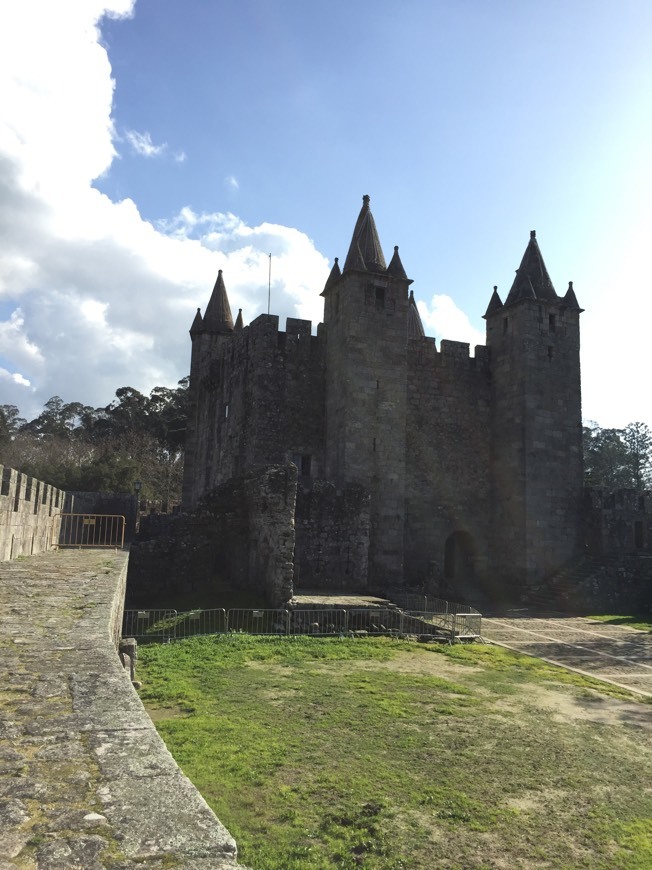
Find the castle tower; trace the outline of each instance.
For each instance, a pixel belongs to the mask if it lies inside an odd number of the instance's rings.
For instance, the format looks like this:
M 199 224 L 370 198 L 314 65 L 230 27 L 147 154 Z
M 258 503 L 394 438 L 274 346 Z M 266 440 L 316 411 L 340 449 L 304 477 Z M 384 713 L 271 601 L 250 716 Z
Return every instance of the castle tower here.
M 581 548 L 581 498 L 583 479 L 579 341 L 579 306 L 571 284 L 564 298 L 556 295 L 533 231 L 507 299 L 503 305 L 495 287 L 485 317 L 492 378 L 492 458 L 491 467 L 493 514 L 493 574 L 504 584 L 506 597 L 517 598 L 523 586 L 535 587 Z
M 216 412 L 215 390 L 211 388 L 215 365 L 224 344 L 230 340 L 235 328 L 221 269 L 219 272 L 203 318 L 198 308 L 190 330 L 192 346 L 189 388 L 189 410 L 186 437 L 182 499 L 184 508 L 193 508 L 211 483 L 214 457 L 207 433 L 212 430 L 211 423 Z
M 369 583 L 375 586 L 401 581 L 403 575 L 403 542 L 405 503 L 406 395 L 407 367 L 408 289 L 411 282 L 406 276 L 396 247 L 390 263 L 386 265 L 369 202 L 369 196 L 364 196 L 343 270 L 336 261 L 322 294 L 324 298 L 326 397 L 326 477 L 337 482 L 361 484 L 371 495 L 371 526 L 369 552 Z

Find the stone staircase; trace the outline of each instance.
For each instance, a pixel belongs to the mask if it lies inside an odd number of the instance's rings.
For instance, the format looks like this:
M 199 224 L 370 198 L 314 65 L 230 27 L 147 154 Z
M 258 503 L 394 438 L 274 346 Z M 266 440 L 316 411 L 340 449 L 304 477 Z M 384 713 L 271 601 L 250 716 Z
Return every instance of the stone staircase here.
M 639 554 L 607 553 L 598 555 L 585 554 L 571 560 L 541 586 L 528 592 L 524 602 L 538 610 L 554 611 L 605 610 L 623 608 L 632 611 L 646 611 L 646 589 L 652 589 L 652 556 Z M 647 607 L 652 603 L 652 593 L 647 593 Z

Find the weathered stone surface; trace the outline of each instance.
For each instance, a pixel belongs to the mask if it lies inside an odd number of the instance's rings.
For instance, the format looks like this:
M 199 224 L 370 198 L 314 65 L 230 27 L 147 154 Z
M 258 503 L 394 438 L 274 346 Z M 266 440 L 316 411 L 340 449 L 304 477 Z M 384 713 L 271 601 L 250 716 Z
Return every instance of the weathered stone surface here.
M 178 767 L 160 739 L 131 684 L 129 672 L 121 666 L 115 641 L 121 614 L 127 563 L 126 552 L 70 552 L 41 554 L 24 561 L 0 564 L 0 866 L 41 870 L 131 870 L 140 867 L 237 868 L 235 842 Z

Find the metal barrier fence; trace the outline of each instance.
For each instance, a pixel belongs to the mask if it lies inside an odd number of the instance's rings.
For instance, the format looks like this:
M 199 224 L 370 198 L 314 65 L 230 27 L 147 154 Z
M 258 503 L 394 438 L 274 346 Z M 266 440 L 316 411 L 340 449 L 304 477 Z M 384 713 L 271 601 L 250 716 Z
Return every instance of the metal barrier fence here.
M 61 521 L 58 544 L 59 547 L 75 547 L 79 548 L 108 547 L 123 548 L 124 544 L 126 520 L 124 515 L 75 514 L 65 513 L 60 515 Z
M 452 602 L 432 596 L 413 593 L 393 593 L 389 596 L 391 601 L 403 609 L 409 611 L 439 613 L 446 613 L 481 615 L 478 610 L 469 605 L 460 603 Z
M 296 636 L 300 635 L 353 637 L 374 636 L 424 636 L 449 641 L 469 640 L 481 636 L 481 615 L 451 612 L 405 611 L 390 608 L 318 609 L 298 609 L 290 611 L 285 609 L 226 609 L 195 610 L 181 613 L 174 610 L 125 610 L 122 634 L 142 641 L 153 640 L 164 642 L 194 636 L 203 636 L 236 633 L 257 635 Z
M 347 631 L 347 611 L 336 609 L 329 610 L 317 609 L 300 609 L 290 612 L 288 634 L 295 635 L 330 636 L 335 635 L 339 636 Z
M 227 614 L 227 631 L 232 632 L 260 635 L 288 635 L 289 613 L 286 609 L 230 609 Z
M 166 609 L 145 609 L 141 610 L 125 610 L 123 617 L 122 637 L 134 637 L 139 640 L 147 639 L 165 642 L 176 636 L 176 622 L 178 615 L 176 610 Z
M 223 634 L 227 632 L 227 617 L 225 609 L 215 609 L 203 610 L 198 609 L 176 614 L 174 621 L 174 638 L 179 639 L 192 636 L 204 636 L 218 634 Z

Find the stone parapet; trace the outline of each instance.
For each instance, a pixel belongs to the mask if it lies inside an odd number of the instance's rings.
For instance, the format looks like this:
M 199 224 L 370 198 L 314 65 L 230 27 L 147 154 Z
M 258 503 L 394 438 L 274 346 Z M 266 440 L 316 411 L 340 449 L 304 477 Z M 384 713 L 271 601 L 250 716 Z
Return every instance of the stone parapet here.
M 26 555 L 31 555 L 45 551 L 58 544 L 60 523 L 60 515 L 63 509 L 64 495 L 63 491 L 11 468 L 0 465 L 0 562 Z
M 237 868 L 235 842 L 176 764 L 157 733 L 131 683 L 129 672 L 120 665 L 116 644 L 122 609 L 128 553 L 103 550 L 50 552 L 0 565 L 0 867 L 78 870 L 179 867 L 190 868 Z

